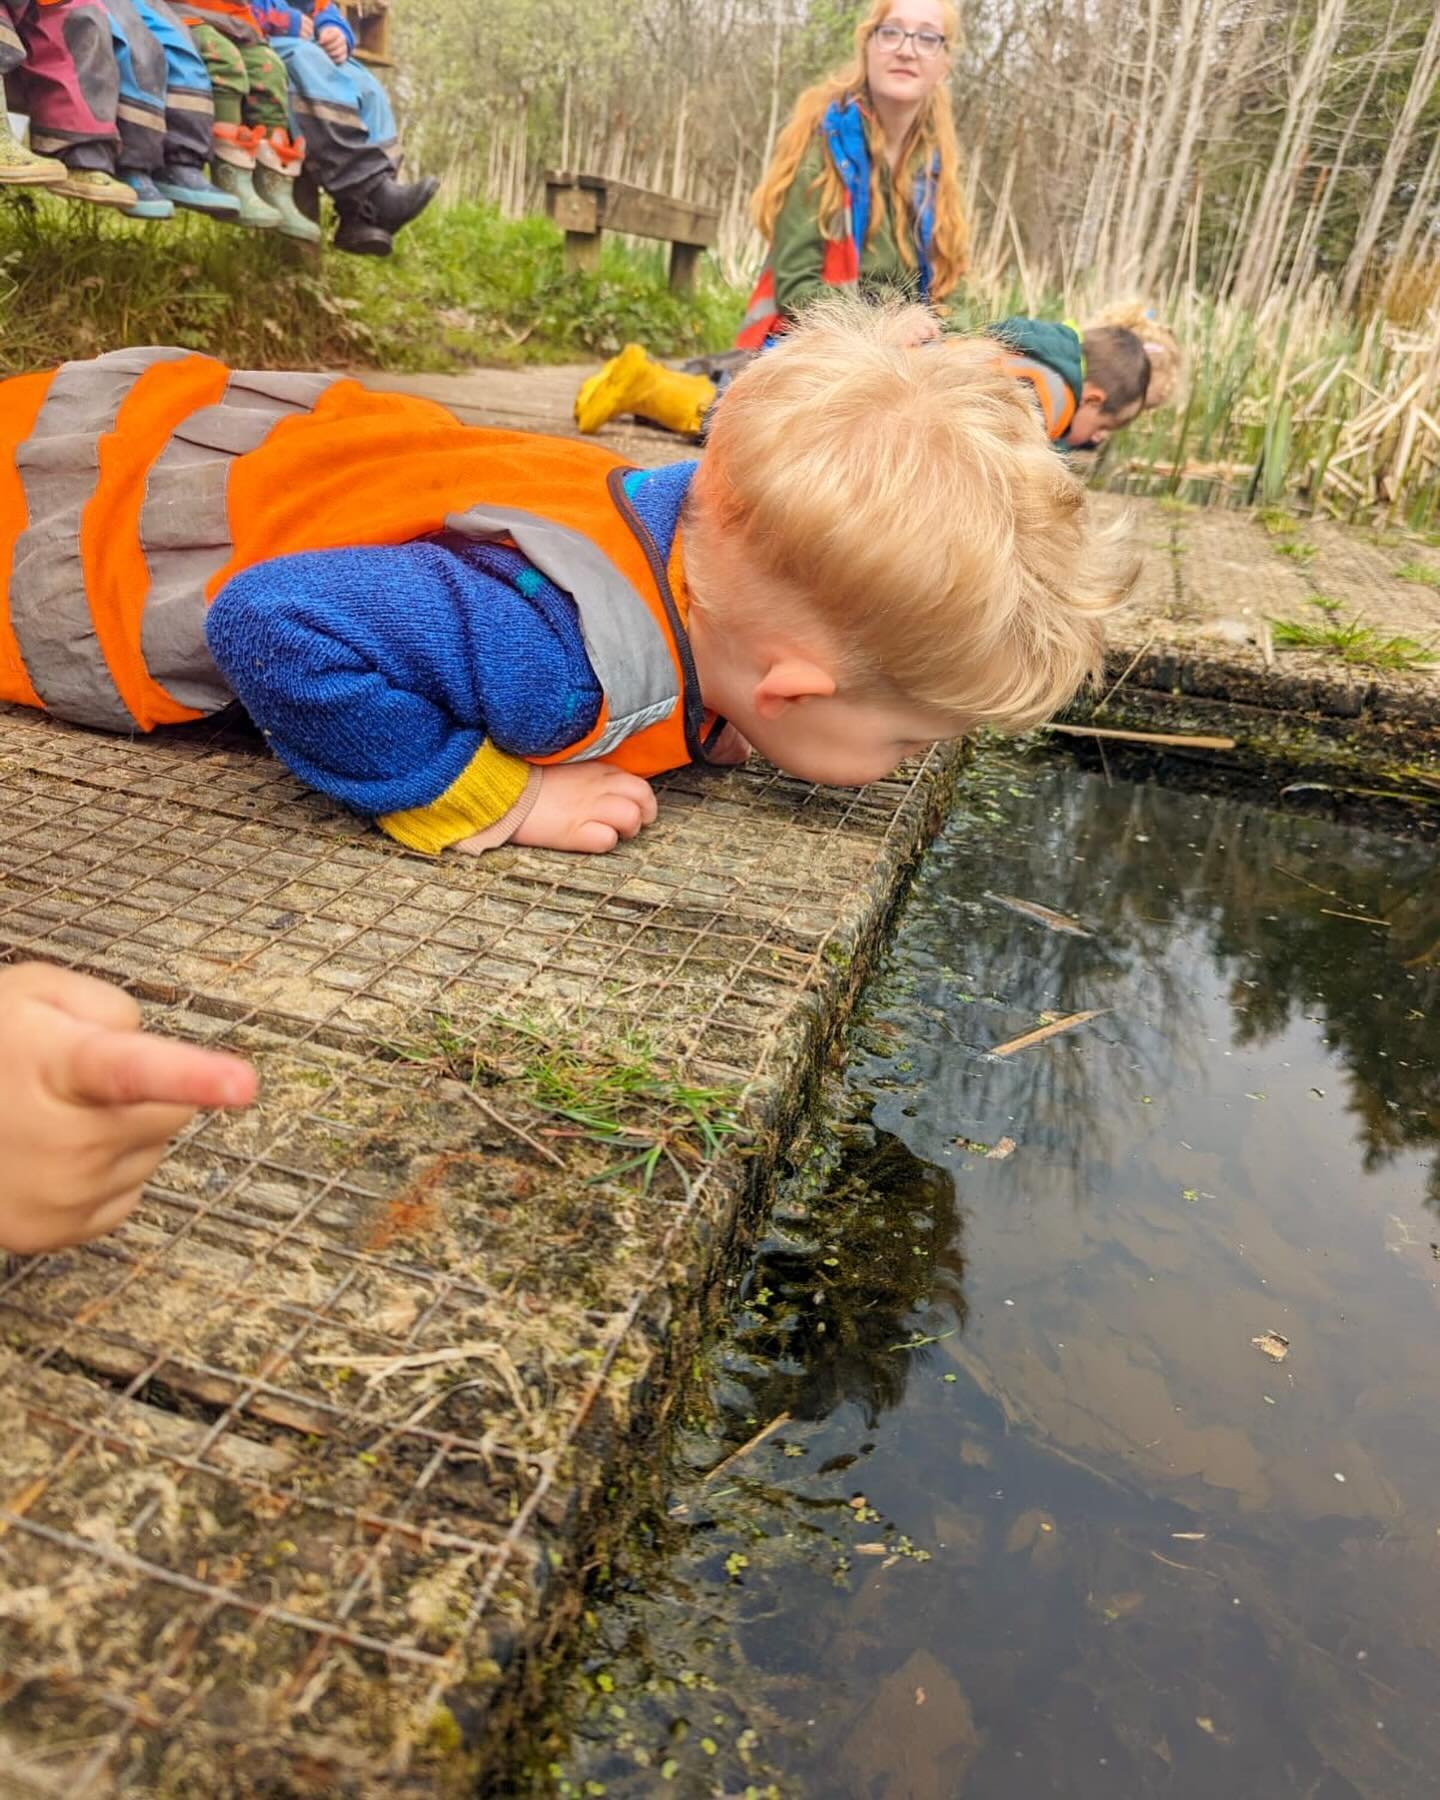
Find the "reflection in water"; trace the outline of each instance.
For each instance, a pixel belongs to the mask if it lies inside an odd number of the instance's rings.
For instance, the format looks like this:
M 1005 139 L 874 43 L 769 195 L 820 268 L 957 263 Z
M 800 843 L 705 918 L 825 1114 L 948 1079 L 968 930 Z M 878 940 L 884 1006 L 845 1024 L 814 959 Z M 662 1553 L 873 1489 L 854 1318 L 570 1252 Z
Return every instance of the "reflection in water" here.
M 900 1403 L 914 1355 L 899 1348 L 916 1335 L 915 1320 L 925 1320 L 924 1336 L 959 1330 L 965 1321 L 961 1231 L 950 1174 L 918 1158 L 898 1137 L 857 1124 L 851 1127 L 818 1205 L 795 1200 L 778 1210 L 745 1280 L 720 1363 L 744 1396 L 735 1430 L 748 1418 L 770 1419 L 783 1411 L 798 1420 L 820 1420 L 844 1403 L 852 1403 L 871 1427 L 884 1409 Z
M 1440 1764 L 1440 1218 L 1440 948 L 1440 899 L 1429 849 L 1217 799 L 992 758 L 928 863 L 858 1032 L 845 1080 L 849 1099 L 820 1165 L 797 1175 L 736 1294 L 648 1529 L 609 1588 L 535 1792 L 775 1794 L 884 1800 L 1213 1800 L 1214 1795 L 1431 1800 Z M 1002 1061 L 986 1050 L 1056 1014 L 1095 1008 L 1093 1023 Z M 1081 920 L 1093 936 L 1065 936 L 993 903 L 991 894 L 1019 895 Z M 1290 1339 L 1279 1365 L 1252 1343 L 1270 1330 Z

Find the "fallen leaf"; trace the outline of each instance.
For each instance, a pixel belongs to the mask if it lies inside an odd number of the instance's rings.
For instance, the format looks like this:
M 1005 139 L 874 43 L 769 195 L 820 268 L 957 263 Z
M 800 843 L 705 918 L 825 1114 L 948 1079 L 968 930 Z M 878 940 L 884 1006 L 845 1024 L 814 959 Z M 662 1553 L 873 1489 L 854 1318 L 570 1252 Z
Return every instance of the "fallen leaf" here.
M 867 1542 L 853 1545 L 854 1554 L 869 1556 L 882 1556 L 888 1553 L 888 1545 L 883 1542 Z
M 921 1706 L 925 1704 L 926 1696 L 924 1686 L 917 1686 L 915 1693 L 915 1702 L 916 1706 Z
M 1290 1341 L 1284 1335 L 1272 1330 L 1267 1331 L 1251 1340 L 1252 1344 L 1271 1360 L 1277 1363 L 1285 1361 L 1289 1353 Z
M 1016 1141 L 1010 1137 L 1004 1136 L 987 1153 L 987 1160 L 1005 1160 L 1013 1154 L 1017 1147 Z
M 1210 1735 L 1215 1735 L 1215 1728 L 1213 1720 L 1207 1716 L 1196 1716 L 1195 1723 L 1200 1729 Z

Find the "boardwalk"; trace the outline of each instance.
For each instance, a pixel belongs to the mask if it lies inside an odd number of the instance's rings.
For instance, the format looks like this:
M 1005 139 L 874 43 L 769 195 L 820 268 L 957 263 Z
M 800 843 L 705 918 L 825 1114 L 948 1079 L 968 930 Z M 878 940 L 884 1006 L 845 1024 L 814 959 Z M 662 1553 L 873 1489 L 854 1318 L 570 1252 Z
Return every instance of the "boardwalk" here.
M 693 1338 L 697 1298 L 746 1188 L 797 1122 L 810 1074 L 863 974 L 905 870 L 943 806 L 955 759 L 944 756 L 858 794 L 808 787 L 763 768 L 670 778 L 656 828 L 609 858 L 578 859 L 521 850 L 433 862 L 406 854 L 296 785 L 250 738 L 208 727 L 130 745 L 0 709 L 0 950 L 52 957 L 126 981 L 161 1029 L 252 1055 L 265 1079 L 261 1106 L 247 1118 L 200 1120 L 164 1163 L 142 1210 L 122 1232 L 85 1250 L 0 1268 L 0 1795 L 418 1795 L 460 1790 L 480 1772 L 521 1692 L 523 1655 L 564 1632 L 580 1562 L 607 1520 L 606 1490 Z M 1419 637 L 1440 628 L 1435 592 L 1392 576 L 1398 553 L 1327 531 L 1308 565 L 1284 559 L 1250 520 L 1150 509 L 1141 518 L 1155 551 L 1115 655 L 1131 681 L 1162 687 L 1301 681 L 1320 710 L 1406 720 L 1424 736 L 1440 717 L 1434 674 L 1373 681 L 1316 658 L 1266 660 L 1263 617 L 1304 612 L 1316 581 Z M 566 429 L 572 371 L 409 383 L 495 423 Z M 674 456 L 674 441 L 632 428 L 615 438 L 638 461 Z

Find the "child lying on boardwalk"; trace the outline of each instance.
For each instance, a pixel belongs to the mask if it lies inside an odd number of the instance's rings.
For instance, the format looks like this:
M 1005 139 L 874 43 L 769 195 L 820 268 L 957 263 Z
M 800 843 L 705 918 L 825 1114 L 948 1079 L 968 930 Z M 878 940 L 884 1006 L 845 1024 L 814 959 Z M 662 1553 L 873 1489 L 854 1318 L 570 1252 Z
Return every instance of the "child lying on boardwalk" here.
M 181 350 L 131 350 L 0 384 L 0 698 L 125 733 L 199 718 L 238 699 L 292 772 L 418 851 L 479 850 L 505 842 L 603 852 L 655 817 L 648 777 L 690 762 L 737 760 L 750 744 L 791 775 L 853 786 L 885 776 L 911 752 L 986 724 L 1021 729 L 1062 706 L 1099 659 L 1102 616 L 1127 585 L 1114 536 L 1091 520 L 1083 488 L 1050 451 L 1035 411 L 983 341 L 913 349 L 914 314 L 836 301 L 745 370 L 730 387 L 703 460 L 638 471 L 596 445 L 465 426 L 438 405 L 327 376 L 243 373 Z
M 1182 356 L 1175 334 L 1136 301 L 1110 307 L 1081 331 L 1068 324 L 1016 316 L 989 326 L 984 335 L 996 341 L 996 359 L 1027 388 L 1038 407 L 1048 438 L 1063 450 L 1097 448 L 1144 412 L 1173 403 L 1181 381 Z M 574 404 L 576 427 L 590 435 L 619 415 L 634 415 L 683 436 L 698 438 L 707 432 L 712 409 L 736 370 L 762 351 L 742 349 L 699 358 L 677 370 L 649 355 L 640 345 L 630 344 L 581 385 Z M 911 315 L 917 322 L 916 341 L 941 339 L 939 319 L 917 307 Z

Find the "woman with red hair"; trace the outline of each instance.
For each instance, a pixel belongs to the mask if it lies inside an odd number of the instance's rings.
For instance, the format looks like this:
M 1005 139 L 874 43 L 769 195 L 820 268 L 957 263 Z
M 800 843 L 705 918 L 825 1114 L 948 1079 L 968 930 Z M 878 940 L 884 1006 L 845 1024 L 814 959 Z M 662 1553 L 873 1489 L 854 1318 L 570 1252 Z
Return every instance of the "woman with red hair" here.
M 968 268 L 968 239 L 960 182 L 960 164 L 947 81 L 960 28 L 953 0 L 876 0 L 856 27 L 854 55 L 846 65 L 800 94 L 750 205 L 769 250 L 736 341 L 740 350 L 756 350 L 782 331 L 809 300 L 832 288 L 856 288 L 865 295 L 905 297 L 940 307 Z M 580 430 L 592 432 L 619 413 L 635 413 L 692 436 L 717 391 L 709 376 L 671 371 L 632 344 L 581 387 L 574 411 Z

